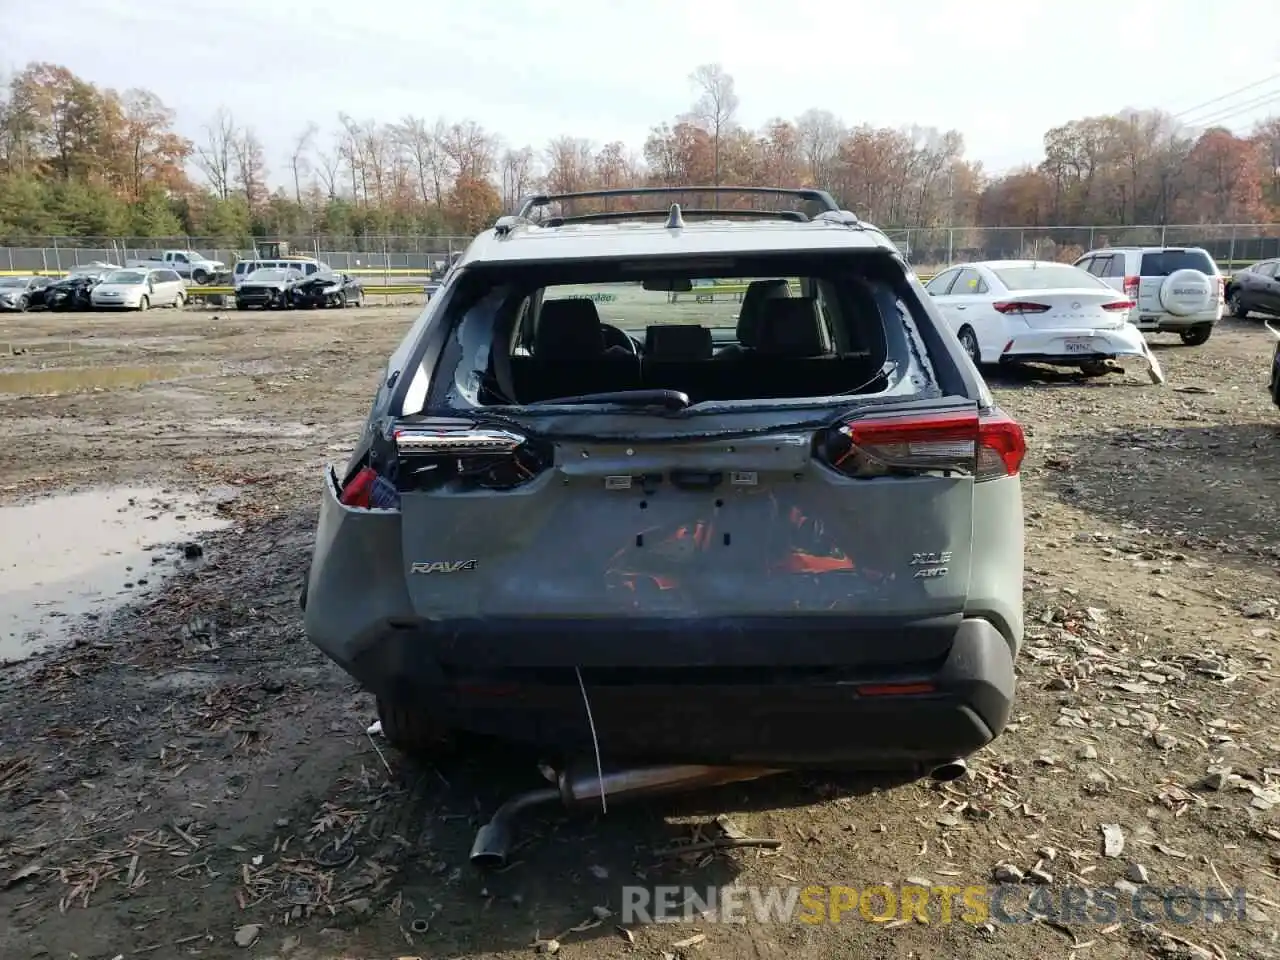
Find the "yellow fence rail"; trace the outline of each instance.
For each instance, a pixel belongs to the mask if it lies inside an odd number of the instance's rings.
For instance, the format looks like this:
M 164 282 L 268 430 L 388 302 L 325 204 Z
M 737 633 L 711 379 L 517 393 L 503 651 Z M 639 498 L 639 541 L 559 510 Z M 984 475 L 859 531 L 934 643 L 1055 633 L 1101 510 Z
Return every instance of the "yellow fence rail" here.
M 368 285 L 363 288 L 365 296 L 407 296 L 422 295 L 424 291 L 423 284 L 403 284 L 389 285 Z M 234 296 L 235 290 L 232 286 L 200 286 L 192 285 L 187 288 L 186 294 L 188 299 L 201 299 L 216 296 L 230 297 Z

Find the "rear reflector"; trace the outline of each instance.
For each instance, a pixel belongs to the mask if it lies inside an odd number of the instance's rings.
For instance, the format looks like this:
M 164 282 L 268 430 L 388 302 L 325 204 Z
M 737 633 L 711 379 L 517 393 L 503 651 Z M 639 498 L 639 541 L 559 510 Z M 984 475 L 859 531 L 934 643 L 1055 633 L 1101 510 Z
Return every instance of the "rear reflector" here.
M 1124 311 L 1132 309 L 1136 304 L 1130 300 L 1124 300 L 1103 304 L 1102 309 L 1108 311 Z
M 1018 301 L 997 302 L 992 305 L 995 310 L 1006 315 L 1042 314 L 1051 310 L 1051 306 L 1043 303 Z
M 932 683 L 920 682 L 918 683 L 877 684 L 860 685 L 856 687 L 857 693 L 863 696 L 906 696 L 931 694 L 936 692 L 936 686 Z
M 857 477 L 936 473 L 968 475 L 980 480 L 1017 475 L 1025 452 L 1025 438 L 1017 422 L 1002 415 L 980 417 L 975 413 L 961 412 L 909 417 L 860 418 L 849 422 L 837 429 L 836 434 L 845 441 L 843 445 L 828 443 L 826 454 L 831 465 L 847 475 Z

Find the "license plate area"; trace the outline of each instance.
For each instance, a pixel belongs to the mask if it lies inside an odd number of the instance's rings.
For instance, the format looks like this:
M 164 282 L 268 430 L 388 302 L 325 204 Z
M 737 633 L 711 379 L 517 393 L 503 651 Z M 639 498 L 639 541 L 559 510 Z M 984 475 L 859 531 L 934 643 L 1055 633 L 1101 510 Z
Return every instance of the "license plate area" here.
M 1064 340 L 1064 349 L 1067 354 L 1090 354 L 1095 352 L 1092 339 L 1090 338 L 1073 338 Z

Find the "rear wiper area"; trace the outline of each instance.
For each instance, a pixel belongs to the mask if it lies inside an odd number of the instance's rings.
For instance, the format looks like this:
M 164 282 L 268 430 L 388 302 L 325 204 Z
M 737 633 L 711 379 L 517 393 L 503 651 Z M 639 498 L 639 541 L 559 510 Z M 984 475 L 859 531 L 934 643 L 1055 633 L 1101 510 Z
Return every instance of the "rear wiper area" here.
M 532 407 L 567 405 L 598 405 L 613 404 L 639 408 L 654 407 L 674 412 L 686 409 L 692 404 L 689 395 L 680 391 L 664 389 L 652 389 L 650 390 L 630 390 L 598 393 L 561 397 L 534 402 L 526 405 Z

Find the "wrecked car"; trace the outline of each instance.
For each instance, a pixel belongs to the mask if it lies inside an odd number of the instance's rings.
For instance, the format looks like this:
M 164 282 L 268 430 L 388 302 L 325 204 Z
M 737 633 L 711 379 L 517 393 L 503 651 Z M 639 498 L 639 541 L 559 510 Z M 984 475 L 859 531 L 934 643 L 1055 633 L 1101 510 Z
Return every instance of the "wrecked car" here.
M 56 311 L 84 311 L 92 309 L 91 292 L 106 275 L 121 268 L 107 264 L 76 268 L 67 276 L 50 285 L 44 292 L 44 304 L 48 309 Z
M 937 274 L 924 286 L 975 364 L 1019 364 L 1032 363 L 1076 367 L 1088 377 L 1124 371 L 1115 361 L 1128 358 L 1141 360 L 1154 384 L 1164 382 L 1163 371 L 1141 331 L 1128 319 L 1135 303 L 1085 271 L 1074 266 L 1047 261 L 1011 260 L 959 264 Z
M 285 309 L 291 306 L 289 293 L 295 283 L 303 278 L 303 274 L 298 270 L 287 268 L 266 268 L 256 270 L 246 276 L 241 284 L 235 288 L 235 304 L 237 310 L 246 310 L 255 307 L 266 309 Z
M 301 596 L 307 637 L 376 697 L 383 733 L 403 750 L 434 751 L 460 731 L 530 742 L 546 755 L 559 784 L 516 799 L 477 841 L 475 863 L 500 862 L 507 846 L 504 816 L 531 803 L 645 793 L 798 768 L 897 767 L 943 779 L 963 774 L 965 758 L 1000 734 L 1009 719 L 1023 625 L 1022 428 L 1003 411 L 888 237 L 816 190 L 697 188 L 778 197 L 779 209 L 681 208 L 691 189 L 650 188 L 534 198 L 476 238 L 389 359 L 352 459 L 324 475 L 315 550 Z M 588 213 L 575 201 L 563 216 L 534 217 L 559 203 L 627 194 L 640 209 Z M 699 304 L 670 296 L 711 278 L 744 294 Z
M 287 287 L 288 306 L 301 309 L 330 308 L 342 308 L 348 306 L 364 306 L 364 287 L 358 280 L 344 273 L 322 271 L 293 281 Z
M 54 278 L 32 275 L 0 276 L 0 311 L 24 312 L 30 308 L 43 306 L 45 290 L 52 284 Z

